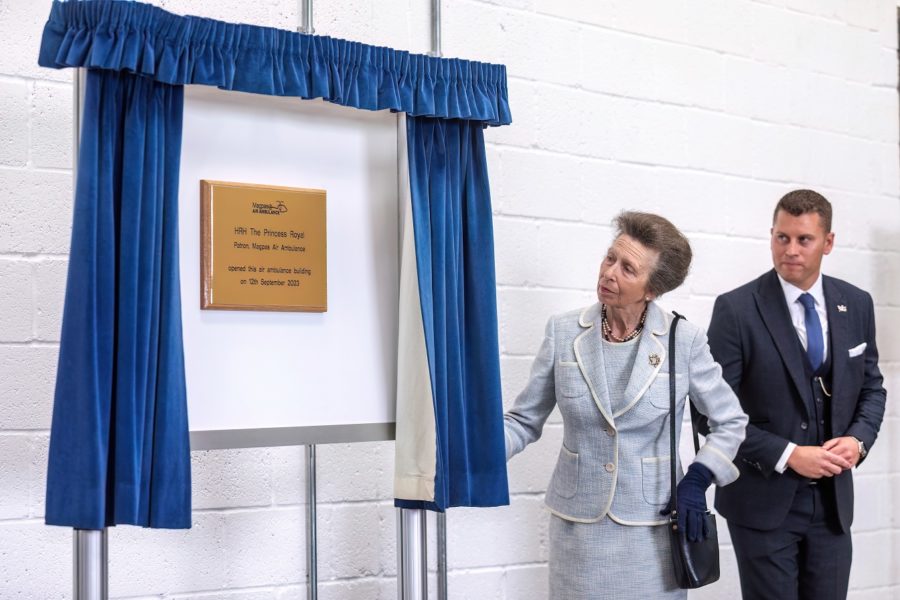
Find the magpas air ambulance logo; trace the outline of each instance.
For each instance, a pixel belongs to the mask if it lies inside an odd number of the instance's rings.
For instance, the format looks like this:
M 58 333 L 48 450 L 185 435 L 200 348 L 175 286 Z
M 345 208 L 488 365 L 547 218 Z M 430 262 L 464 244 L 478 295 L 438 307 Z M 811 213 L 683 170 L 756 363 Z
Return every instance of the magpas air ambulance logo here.
M 287 212 L 288 210 L 284 203 L 282 201 L 278 201 L 275 205 L 268 203 L 264 203 L 252 202 L 252 213 L 256 214 L 279 215 Z

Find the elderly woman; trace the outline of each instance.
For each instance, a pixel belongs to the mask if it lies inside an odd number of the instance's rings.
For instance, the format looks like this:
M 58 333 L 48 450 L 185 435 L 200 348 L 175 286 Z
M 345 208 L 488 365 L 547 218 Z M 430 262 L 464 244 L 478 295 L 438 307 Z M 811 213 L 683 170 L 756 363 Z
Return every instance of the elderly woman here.
M 747 418 L 730 386 L 722 379 L 720 366 L 712 359 L 703 330 L 684 320 L 676 333 L 676 373 L 669 373 L 667 353 L 671 316 L 655 303 L 656 298 L 682 284 L 688 272 L 692 254 L 688 240 L 671 222 L 655 214 L 624 212 L 614 222 L 618 232 L 600 267 L 596 304 L 550 318 L 527 385 L 505 417 L 507 458 L 511 458 L 540 437 L 544 423 L 555 406 L 559 406 L 563 421 L 563 444 L 544 500 L 550 511 L 550 598 L 561 600 L 608 598 L 625 599 L 686 598 L 686 591 L 676 588 L 664 512 L 670 496 L 669 380 L 675 376 L 677 398 L 675 421 L 680 425 L 687 395 L 708 420 L 711 431 L 677 488 L 680 521 L 687 529 L 688 539 L 700 540 L 703 534 L 698 514 L 706 511 L 705 491 L 710 484 L 725 485 L 739 477 L 733 459 L 743 439 Z

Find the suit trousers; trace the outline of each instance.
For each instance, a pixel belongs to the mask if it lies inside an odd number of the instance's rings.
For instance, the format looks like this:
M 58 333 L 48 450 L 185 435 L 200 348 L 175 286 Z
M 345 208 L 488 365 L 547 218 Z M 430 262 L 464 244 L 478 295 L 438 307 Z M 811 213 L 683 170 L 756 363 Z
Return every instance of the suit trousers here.
M 832 481 L 823 480 L 812 484 L 801 483 L 795 496 L 790 511 L 780 527 L 766 531 L 728 524 L 736 555 L 744 600 L 844 600 L 847 596 L 852 553 L 851 535 L 841 531 L 837 518 Z

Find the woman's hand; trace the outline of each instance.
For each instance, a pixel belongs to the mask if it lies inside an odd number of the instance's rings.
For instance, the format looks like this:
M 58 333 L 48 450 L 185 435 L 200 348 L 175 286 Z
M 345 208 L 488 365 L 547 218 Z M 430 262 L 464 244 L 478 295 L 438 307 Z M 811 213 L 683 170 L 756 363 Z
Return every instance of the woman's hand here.
M 713 480 L 713 473 L 701 463 L 693 462 L 687 472 L 676 488 L 678 512 L 677 517 L 678 525 L 685 533 L 687 540 L 691 542 L 698 542 L 708 537 L 709 533 L 705 519 L 707 509 L 705 493 Z M 671 510 L 671 501 L 661 514 L 668 514 Z

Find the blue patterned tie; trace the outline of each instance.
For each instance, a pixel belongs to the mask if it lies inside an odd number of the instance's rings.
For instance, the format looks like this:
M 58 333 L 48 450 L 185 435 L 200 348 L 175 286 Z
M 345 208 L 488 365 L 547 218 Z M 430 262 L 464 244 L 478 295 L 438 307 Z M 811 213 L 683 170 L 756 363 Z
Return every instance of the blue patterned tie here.
M 817 312 L 815 308 L 815 299 L 808 293 L 804 293 L 799 296 L 798 301 L 803 305 L 807 340 L 807 356 L 813 371 L 816 372 L 823 362 L 824 348 L 823 334 L 820 320 Z

